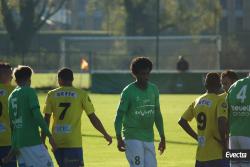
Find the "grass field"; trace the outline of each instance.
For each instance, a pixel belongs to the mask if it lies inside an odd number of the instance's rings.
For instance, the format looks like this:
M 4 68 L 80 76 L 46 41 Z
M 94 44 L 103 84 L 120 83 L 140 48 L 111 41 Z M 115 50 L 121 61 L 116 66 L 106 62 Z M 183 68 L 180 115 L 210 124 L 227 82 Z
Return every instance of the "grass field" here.
M 197 95 L 161 95 L 160 98 L 162 112 L 164 120 L 164 124 L 167 143 L 167 147 L 166 152 L 162 155 L 160 157 L 158 151 L 157 153 L 158 167 L 194 167 L 196 145 L 194 140 L 191 139 L 177 124 L 178 120 L 188 105 L 194 100 Z M 91 125 L 88 119 L 85 114 L 82 117 L 82 136 L 84 152 L 84 157 L 85 165 L 89 167 L 127 167 L 128 165 L 124 153 L 120 153 L 116 148 L 116 142 L 115 137 L 111 146 L 107 146 L 106 142 L 101 136 Z M 113 126 L 117 105 L 119 101 L 119 95 L 90 94 L 91 98 L 96 110 L 96 114 L 97 114 L 103 123 L 109 133 L 113 136 L 115 136 L 115 132 Z M 43 106 L 46 94 L 44 93 L 39 93 L 39 98 L 42 108 Z M 155 131 L 156 140 L 158 140 L 159 138 L 157 131 Z M 155 144 L 157 149 L 159 143 L 156 141 Z
M 34 73 L 32 77 L 32 87 L 38 88 L 47 87 L 56 87 L 57 85 L 57 74 L 55 73 Z M 89 74 L 85 73 L 78 73 L 74 74 L 74 80 L 73 84 L 77 87 L 85 88 L 89 88 L 90 85 Z M 14 84 L 14 81 L 13 82 Z

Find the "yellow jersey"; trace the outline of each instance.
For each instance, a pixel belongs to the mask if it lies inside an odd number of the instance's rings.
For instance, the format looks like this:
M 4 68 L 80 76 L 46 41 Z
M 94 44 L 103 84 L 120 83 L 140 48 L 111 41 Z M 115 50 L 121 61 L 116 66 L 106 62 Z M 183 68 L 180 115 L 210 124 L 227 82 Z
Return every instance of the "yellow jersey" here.
M 10 85 L 8 85 L 0 84 L 0 146 L 10 146 L 11 144 L 11 131 L 9 118 L 8 107 L 8 98 L 10 94 L 14 89 L 14 87 Z
M 212 160 L 221 159 L 223 158 L 223 149 L 221 145 L 218 140 L 221 140 L 218 127 L 218 119 L 219 117 L 223 117 L 227 118 L 227 106 L 224 99 L 221 97 L 215 94 L 210 93 L 206 93 L 196 99 L 188 108 L 182 116 L 182 118 L 188 121 L 190 121 L 194 118 L 195 118 L 197 123 L 198 145 L 196 153 L 196 160 L 201 161 L 208 161 Z
M 83 90 L 77 88 L 71 87 L 60 87 L 49 92 L 48 93 L 43 111 L 44 113 L 53 115 L 52 131 L 52 135 L 54 138 L 56 143 L 59 148 L 73 148 L 82 147 L 81 124 L 81 117 L 83 109 L 87 115 L 94 113 L 94 108 L 92 103 L 87 93 Z

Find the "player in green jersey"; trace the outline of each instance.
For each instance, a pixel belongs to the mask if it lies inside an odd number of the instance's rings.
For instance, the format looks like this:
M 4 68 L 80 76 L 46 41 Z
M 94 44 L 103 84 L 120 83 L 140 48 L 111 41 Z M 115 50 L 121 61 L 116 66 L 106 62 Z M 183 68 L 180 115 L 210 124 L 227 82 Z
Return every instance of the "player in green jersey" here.
M 223 88 L 225 92 L 223 95 L 226 97 L 228 91 L 231 85 L 239 79 L 237 75 L 234 71 L 230 70 L 228 70 L 221 73 L 221 83 Z
M 138 57 L 133 59 L 130 67 L 133 75 L 136 81 L 130 84 L 122 91 L 120 103 L 118 108 L 116 117 L 115 122 L 115 128 L 118 145 L 117 146 L 119 151 L 125 151 L 127 159 L 131 167 L 156 167 L 157 165 L 154 143 L 154 138 L 153 125 L 155 124 L 158 130 L 161 140 L 159 144 L 158 150 L 163 153 L 165 149 L 165 137 L 164 132 L 163 121 L 160 109 L 159 98 L 159 92 L 157 86 L 147 80 L 149 80 L 149 75 L 152 69 L 152 62 L 148 59 L 144 57 Z M 122 136 L 121 131 L 123 132 L 124 141 Z
M 193 138 L 198 142 L 197 152 L 196 153 L 196 162 L 195 167 L 228 167 L 230 163 L 226 160 L 222 158 L 226 148 L 227 114 L 227 106 L 224 99 L 218 95 L 221 87 L 219 74 L 215 73 L 208 73 L 205 81 L 205 85 L 207 92 L 201 96 L 196 99 L 188 108 L 182 116 L 179 121 L 179 125 Z M 189 124 L 188 121 L 191 121 L 194 117 L 197 122 L 197 132 L 195 132 Z
M 9 119 L 8 106 L 8 98 L 11 92 L 13 91 L 14 87 L 15 86 L 11 86 L 12 74 L 12 67 L 7 63 L 1 62 L 0 65 L 0 160 L 6 156 L 8 156 L 7 155 L 11 148 L 11 131 Z M 17 165 L 15 157 L 13 157 L 13 158 L 9 163 L 4 165 L 4 167 L 16 167 Z
M 249 76 L 247 77 L 239 80 L 234 83 L 230 88 L 228 92 L 227 100 L 229 108 L 229 148 L 232 150 L 250 150 L 250 129 L 249 131 L 250 123 L 250 78 Z M 237 160 L 235 161 L 231 161 L 231 166 L 234 167 L 248 167 L 250 166 L 250 162 L 249 161 L 241 160 Z
M 59 87 L 53 90 L 49 91 L 46 100 L 43 112 L 46 113 L 44 117 L 49 126 L 51 116 L 53 117 L 52 134 L 55 140 L 56 144 L 58 148 L 54 153 L 57 161 L 60 167 L 80 167 L 84 166 L 82 145 L 81 122 L 81 117 L 84 110 L 93 126 L 97 129 L 110 144 L 112 143 L 112 138 L 106 131 L 101 122 L 95 113 L 94 107 L 86 91 L 76 88 L 72 84 L 74 78 L 72 70 L 68 68 L 63 68 L 58 71 L 58 81 Z M 46 139 L 43 135 L 43 141 Z
M 49 138 L 50 143 L 54 151 L 56 148 L 56 146 L 48 127 L 41 114 L 38 99 L 36 93 L 34 89 L 30 88 L 32 71 L 31 67 L 25 66 L 21 66 L 15 69 L 14 73 L 17 85 L 18 85 L 15 89 L 10 95 L 8 101 L 9 105 L 9 109 L 10 121 L 12 129 L 12 146 L 11 150 L 8 155 L 4 160 L 4 162 L 8 162 L 11 157 L 16 154 L 18 160 L 19 166 L 49 167 L 52 167 L 53 165 L 52 161 L 45 146 L 42 143 L 39 130 L 39 126 Z

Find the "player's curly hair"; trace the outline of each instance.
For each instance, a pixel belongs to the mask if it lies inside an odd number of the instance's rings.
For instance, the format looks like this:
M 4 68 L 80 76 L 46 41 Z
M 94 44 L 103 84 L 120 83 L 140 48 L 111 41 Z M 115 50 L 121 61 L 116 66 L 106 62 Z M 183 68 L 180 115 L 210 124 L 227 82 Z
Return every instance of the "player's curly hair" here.
M 218 73 L 212 72 L 210 74 L 209 72 L 206 76 L 205 82 L 205 86 L 207 89 L 208 90 L 217 90 L 221 88 L 220 75 Z
M 69 68 L 63 67 L 65 68 L 60 69 L 58 72 L 58 78 L 62 79 L 64 81 L 73 81 L 74 77 L 73 76 L 73 71 Z
M 18 66 L 18 67 L 14 69 L 14 75 L 17 82 L 24 81 L 26 81 L 31 78 L 31 76 L 33 72 L 32 68 L 28 66 Z
M 237 75 L 234 71 L 230 70 L 227 70 L 221 73 L 221 78 L 227 77 L 232 81 L 237 81 L 239 79 Z
M 12 67 L 9 63 L 5 62 L 0 62 L 0 70 L 12 70 Z
M 144 57 L 137 57 L 133 59 L 130 66 L 130 70 L 131 70 L 133 75 L 139 74 L 137 73 L 141 70 L 148 69 L 151 71 L 153 67 L 153 64 L 152 63 L 148 58 Z

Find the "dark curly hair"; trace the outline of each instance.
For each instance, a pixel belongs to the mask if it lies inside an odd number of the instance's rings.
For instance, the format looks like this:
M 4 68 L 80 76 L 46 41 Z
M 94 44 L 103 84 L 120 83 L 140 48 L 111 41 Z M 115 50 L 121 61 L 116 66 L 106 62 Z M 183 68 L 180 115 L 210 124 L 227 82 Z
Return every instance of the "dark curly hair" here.
M 73 71 L 70 69 L 65 67 L 63 68 L 58 71 L 58 78 L 62 79 L 64 81 L 73 81 L 74 77 L 73 76 Z
M 210 72 L 212 73 L 208 73 L 206 76 L 205 83 L 205 87 L 209 90 L 217 90 L 221 88 L 220 75 L 218 73 Z
M 130 70 L 131 70 L 133 75 L 139 74 L 137 73 L 141 70 L 148 69 L 151 71 L 153 67 L 153 64 L 152 63 L 148 58 L 144 57 L 137 57 L 133 59 L 130 66 Z

